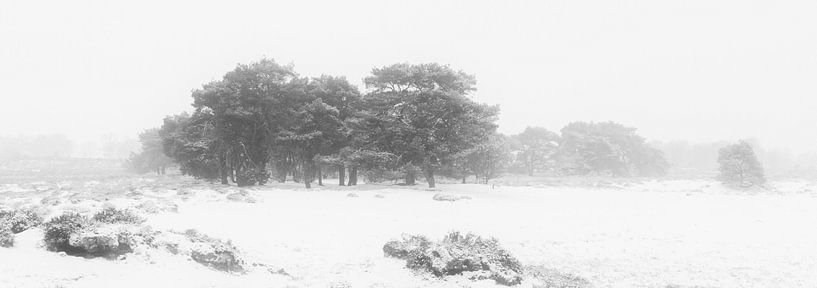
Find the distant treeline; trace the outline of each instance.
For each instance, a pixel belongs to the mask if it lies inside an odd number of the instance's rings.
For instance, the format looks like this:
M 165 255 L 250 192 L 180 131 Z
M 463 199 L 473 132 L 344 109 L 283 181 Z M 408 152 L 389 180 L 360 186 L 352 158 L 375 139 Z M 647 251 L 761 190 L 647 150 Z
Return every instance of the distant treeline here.
M 194 112 L 167 117 L 161 128 L 140 134 L 144 152 L 132 155 L 130 165 L 136 170 L 161 172 L 171 158 L 184 174 L 228 184 L 232 182 L 242 186 L 263 184 L 271 178 L 283 182 L 289 177 L 309 187 L 316 179 L 320 185 L 324 174 L 336 174 L 340 185 L 355 185 L 360 174 L 369 181 L 402 178 L 406 184 L 413 184 L 421 176 L 434 188 L 436 175 L 463 178 L 473 175 L 486 181 L 504 171 L 572 175 L 654 176 L 665 174 L 669 165 L 660 151 L 645 144 L 645 139 L 635 134 L 635 129 L 611 122 L 599 123 L 574 122 L 568 125 L 557 134 L 542 128 L 530 127 L 520 134 L 509 137 L 496 132 L 499 107 L 474 102 L 468 95 L 475 90 L 475 76 L 438 64 L 396 64 L 374 69 L 364 80 L 367 93 L 363 93 L 343 77 L 325 76 L 313 78 L 300 77 L 291 65 L 280 65 L 269 59 L 238 66 L 219 80 L 208 83 L 192 92 Z
M 45 158 L 95 158 L 122 159 L 127 157 L 131 152 L 139 150 L 139 143 L 134 139 L 121 139 L 112 135 L 105 135 L 96 141 L 76 142 L 66 135 L 62 134 L 44 134 L 40 135 L 0 136 L 0 159 L 22 159 Z
M 74 144 L 69 138 L 64 135 L 53 134 L 51 135 L 21 136 L 13 137 L 0 137 L 0 159 L 42 158 L 50 157 L 63 158 L 72 156 L 75 148 Z
M 733 143 L 727 142 L 689 143 L 685 141 L 671 141 L 661 143 L 657 142 L 652 145 L 663 150 L 670 165 L 670 174 L 685 175 L 714 175 L 718 169 L 718 162 L 713 160 L 718 157 L 720 149 Z M 757 140 L 751 138 L 746 141 L 754 150 L 759 160 L 771 176 L 817 176 L 817 154 L 795 153 L 783 150 L 764 149 Z

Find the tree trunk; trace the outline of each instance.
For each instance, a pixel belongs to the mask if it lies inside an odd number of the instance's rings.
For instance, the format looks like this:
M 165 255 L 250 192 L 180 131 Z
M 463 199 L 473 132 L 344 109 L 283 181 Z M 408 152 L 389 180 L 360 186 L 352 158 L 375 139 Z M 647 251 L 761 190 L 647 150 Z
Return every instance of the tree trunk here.
M 433 167 L 429 166 L 427 166 L 424 170 L 424 175 L 428 184 L 428 188 L 435 188 L 435 183 Z
M 220 164 L 219 171 L 221 183 L 221 184 L 228 185 L 229 185 L 228 178 L 228 172 L 225 166 Z
M 533 168 L 532 164 L 528 163 L 528 176 L 533 176 Z
M 413 166 L 409 165 L 406 168 L 405 184 L 408 185 L 415 185 L 416 179 L 416 171 Z
M 319 186 L 323 186 L 322 182 L 323 174 L 322 176 L 321 166 L 319 165 L 316 166 L 316 171 L 318 183 Z
M 312 167 L 309 163 L 305 163 L 303 164 L 302 165 L 302 171 L 303 181 L 305 185 L 306 188 L 309 189 L 311 188 L 311 182 L 313 181 L 314 175 L 314 169 L 312 169 Z
M 293 181 L 297 183 L 301 183 L 301 171 L 302 167 L 300 167 L 300 165 L 295 164 L 297 165 L 294 165 L 292 170 L 292 175 Z
M 339 186 L 345 186 L 345 169 L 344 165 L 338 165 L 338 170 Z
M 466 184 L 466 182 L 467 176 L 463 176 L 462 180 L 462 184 Z
M 349 175 L 348 186 L 355 186 L 357 183 L 357 167 L 350 167 Z
M 280 183 L 285 183 L 286 181 L 286 179 L 289 173 L 289 169 L 282 165 L 276 165 L 276 171 L 278 176 L 277 177 L 277 181 Z

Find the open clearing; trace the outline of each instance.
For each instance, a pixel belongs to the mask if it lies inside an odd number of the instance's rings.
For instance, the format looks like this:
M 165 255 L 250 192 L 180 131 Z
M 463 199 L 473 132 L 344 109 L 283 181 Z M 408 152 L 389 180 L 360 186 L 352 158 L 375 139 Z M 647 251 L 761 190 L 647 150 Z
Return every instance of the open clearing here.
M 248 189 L 210 184 L 181 177 L 116 177 L 101 181 L 59 181 L 0 185 L 0 203 L 7 208 L 43 205 L 52 217 L 64 211 L 95 212 L 108 202 L 124 209 L 148 201 L 165 205 L 178 205 L 178 212 L 142 213 L 153 228 L 183 230 L 192 228 L 215 237 L 231 240 L 247 258 L 285 270 L 288 275 L 254 271 L 240 276 L 214 270 L 167 253 L 149 251 L 120 260 L 88 259 L 60 255 L 40 248 L 42 230 L 34 229 L 19 234 L 14 248 L 0 248 L 0 287 L 222 287 L 328 287 L 344 283 L 354 287 L 502 287 L 489 280 L 474 283 L 462 277 L 450 277 L 443 280 L 427 275 L 417 275 L 404 267 L 404 261 L 383 257 L 382 244 L 405 233 L 422 234 L 437 240 L 452 229 L 495 237 L 525 265 L 540 265 L 586 278 L 596 287 L 665 287 L 672 284 L 682 287 L 817 287 L 817 232 L 817 185 L 811 181 L 773 181 L 773 191 L 747 192 L 729 191 L 713 181 L 668 180 L 597 187 L 580 187 L 539 185 L 514 187 L 471 184 L 441 184 L 439 191 L 426 191 L 421 186 L 409 187 L 370 184 L 353 187 L 328 186 L 307 190 L 292 182 Z M 431 200 L 436 193 L 469 195 L 472 199 L 453 202 Z M 245 194 L 231 200 L 227 197 L 241 191 Z M 534 283 L 526 282 L 517 287 L 531 287 Z M 351 191 L 360 197 L 347 197 Z

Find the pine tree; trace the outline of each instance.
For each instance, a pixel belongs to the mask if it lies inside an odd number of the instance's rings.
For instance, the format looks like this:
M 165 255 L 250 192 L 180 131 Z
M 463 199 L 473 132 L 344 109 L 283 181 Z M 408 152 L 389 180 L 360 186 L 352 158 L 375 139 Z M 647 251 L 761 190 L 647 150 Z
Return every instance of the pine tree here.
M 720 149 L 719 152 L 718 162 L 720 166 L 718 179 L 726 185 L 744 189 L 756 186 L 762 186 L 766 181 L 762 165 L 756 156 L 752 147 L 748 142 L 742 140 L 737 143 L 729 145 Z

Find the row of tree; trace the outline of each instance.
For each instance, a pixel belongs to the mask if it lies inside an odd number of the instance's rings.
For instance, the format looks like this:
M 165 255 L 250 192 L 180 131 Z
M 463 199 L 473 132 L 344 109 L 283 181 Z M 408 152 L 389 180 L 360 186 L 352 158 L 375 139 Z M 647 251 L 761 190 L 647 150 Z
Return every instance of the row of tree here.
M 436 174 L 465 179 L 473 174 L 485 182 L 505 170 L 567 174 L 603 174 L 617 176 L 650 176 L 666 173 L 667 164 L 660 151 L 648 146 L 635 130 L 613 122 L 597 123 L 575 122 L 563 128 L 560 135 L 542 128 L 530 127 L 520 134 L 509 137 L 496 133 L 498 107 L 474 102 L 468 96 L 475 88 L 475 76 L 438 64 L 397 64 L 375 69 L 364 80 L 367 92 L 363 94 L 343 77 L 324 76 L 313 78 L 301 78 L 291 66 L 280 65 L 269 58 L 246 65 L 239 65 L 220 80 L 206 84 L 192 93 L 194 112 L 167 117 L 160 129 L 150 130 L 139 136 L 144 151 L 131 157 L 128 164 L 136 170 L 161 173 L 171 159 L 178 164 L 182 174 L 239 185 L 262 185 L 271 178 L 280 181 L 290 178 L 309 186 L 316 180 L 322 185 L 323 175 L 337 176 L 340 185 L 355 185 L 361 173 L 370 181 L 400 177 L 410 186 L 421 176 L 433 188 Z
M 179 164 L 182 173 L 205 179 L 217 179 L 225 184 L 232 182 L 242 186 L 263 184 L 271 177 L 284 182 L 288 175 L 309 187 L 316 178 L 321 185 L 325 168 L 337 171 L 340 185 L 356 185 L 359 171 L 400 170 L 405 172 L 406 183 L 413 184 L 420 171 L 431 187 L 435 187 L 434 174 L 442 167 L 451 162 L 454 156 L 477 146 L 495 133 L 498 108 L 474 102 L 467 95 L 474 90 L 474 77 L 446 66 L 435 64 L 398 64 L 374 69 L 365 82 L 368 93 L 363 94 L 343 77 L 323 76 L 315 78 L 302 78 L 289 66 L 280 65 L 272 60 L 264 59 L 248 65 L 239 65 L 220 80 L 206 84 L 192 93 L 194 112 L 166 118 L 158 134 L 162 141 L 163 152 Z M 347 170 L 350 178 L 345 181 Z
M 518 151 L 516 163 L 510 168 L 517 171 L 523 170 L 530 175 L 538 171 L 543 171 L 561 175 L 586 175 L 590 174 L 622 177 L 639 176 L 658 176 L 666 174 L 669 165 L 661 151 L 647 144 L 644 138 L 636 134 L 636 129 L 613 122 L 573 122 L 562 128 L 559 134 L 537 127 L 529 127 L 520 134 L 512 136 L 510 140 L 512 149 Z

